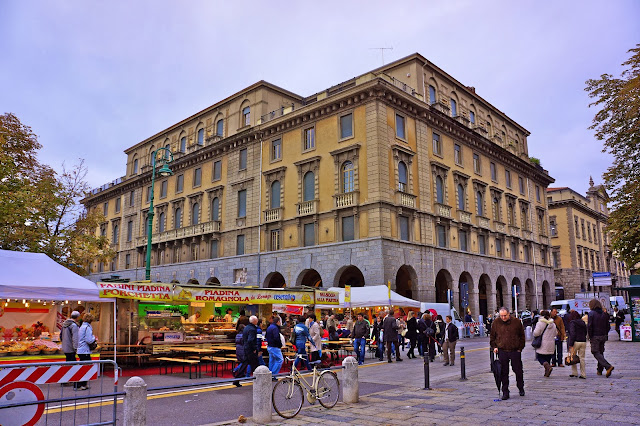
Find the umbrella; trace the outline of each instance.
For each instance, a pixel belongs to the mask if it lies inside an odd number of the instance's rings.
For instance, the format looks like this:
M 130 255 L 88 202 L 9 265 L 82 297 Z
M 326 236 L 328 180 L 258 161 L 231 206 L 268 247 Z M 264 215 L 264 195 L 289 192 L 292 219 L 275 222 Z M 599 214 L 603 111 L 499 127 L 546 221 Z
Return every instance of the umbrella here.
M 428 310 L 431 314 L 433 317 L 437 316 L 437 311 L 434 309 L 428 309 Z
M 495 383 L 498 390 L 498 393 L 500 393 L 501 387 L 501 365 L 499 360 L 498 359 L 494 359 L 491 365 L 491 369 L 494 376 Z

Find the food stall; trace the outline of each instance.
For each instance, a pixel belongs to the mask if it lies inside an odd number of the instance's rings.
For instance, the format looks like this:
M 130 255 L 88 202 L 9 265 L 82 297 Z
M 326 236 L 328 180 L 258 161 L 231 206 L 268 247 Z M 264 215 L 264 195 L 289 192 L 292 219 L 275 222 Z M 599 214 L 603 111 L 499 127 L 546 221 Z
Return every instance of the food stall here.
M 630 321 L 629 323 L 626 322 L 620 327 L 621 331 L 621 340 L 635 342 L 640 342 L 640 275 L 630 275 L 630 282 L 631 286 L 617 289 L 628 293 Z
M 99 341 L 105 341 L 111 338 L 112 299 L 99 298 L 99 293 L 94 283 L 76 274 L 52 260 L 44 254 L 19 252 L 0 250 L 0 265 L 4 273 L 0 276 L 0 365 L 5 364 L 31 362 L 64 361 L 65 357 L 59 348 L 59 337 L 62 324 L 73 310 L 79 310 L 94 315 L 93 329 Z M 92 357 L 100 358 L 98 354 Z

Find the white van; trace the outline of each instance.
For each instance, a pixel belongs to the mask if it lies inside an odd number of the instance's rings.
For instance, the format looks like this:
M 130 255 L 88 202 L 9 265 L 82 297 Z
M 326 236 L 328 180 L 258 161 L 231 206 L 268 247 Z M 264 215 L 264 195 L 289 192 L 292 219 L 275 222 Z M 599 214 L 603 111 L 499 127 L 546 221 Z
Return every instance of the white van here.
M 623 297 L 621 296 L 610 296 L 610 299 L 611 307 L 619 307 L 617 308 L 625 314 L 627 314 L 628 309 L 627 305 Z
M 453 320 L 452 321 L 456 326 L 461 327 L 464 322 L 454 307 L 450 307 L 448 303 L 431 303 L 421 302 L 421 306 L 420 308 L 421 312 L 425 312 L 431 309 L 436 310 L 437 314 L 442 316 L 443 320 L 445 319 L 446 315 L 451 315 Z
M 575 309 L 575 299 L 566 299 L 564 300 L 558 300 L 551 302 L 549 310 L 556 309 L 558 310 L 558 315 L 563 316 L 568 313 L 570 309 Z

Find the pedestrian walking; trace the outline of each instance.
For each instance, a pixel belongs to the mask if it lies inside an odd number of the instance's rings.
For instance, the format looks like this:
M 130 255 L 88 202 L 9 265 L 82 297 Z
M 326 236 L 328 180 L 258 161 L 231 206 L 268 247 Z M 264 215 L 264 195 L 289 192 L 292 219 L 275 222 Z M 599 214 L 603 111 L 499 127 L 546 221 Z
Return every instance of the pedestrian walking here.
M 424 350 L 424 355 L 429 357 L 431 363 L 435 361 L 436 343 L 436 326 L 432 318 L 430 313 L 423 314 L 424 326 Z
M 524 329 L 521 321 L 516 318 L 511 318 L 509 311 L 503 307 L 499 311 L 499 317 L 493 321 L 490 337 L 490 347 L 498 357 L 501 368 L 501 387 L 503 392 L 502 399 L 506 400 L 510 398 L 509 389 L 509 363 L 511 363 L 511 367 L 516 376 L 516 382 L 520 396 L 525 396 L 523 370 L 521 353 L 525 345 L 525 340 Z
M 566 338 L 565 325 L 562 317 L 559 316 L 557 309 L 553 308 L 550 313 L 551 318 L 554 322 L 557 332 L 555 340 L 555 344 L 554 355 L 552 358 L 551 366 L 554 367 L 564 367 L 563 360 L 563 342 Z
M 91 324 L 94 318 L 92 314 L 84 314 L 83 322 L 78 331 L 78 340 L 77 353 L 80 361 L 91 361 L 91 355 L 92 347 L 95 348 L 96 338 L 93 334 L 93 332 Z M 83 382 L 78 382 L 74 385 L 75 390 L 86 390 L 88 389 L 86 380 Z
M 416 346 L 417 338 L 417 320 L 413 311 L 409 311 L 407 317 L 407 331 L 405 337 L 409 339 L 410 345 L 407 355 L 408 358 L 416 358 L 414 351 Z
M 368 322 L 364 320 L 364 316 L 362 312 L 357 313 L 357 320 L 354 325 L 354 349 L 357 355 L 359 365 L 365 364 L 364 363 L 366 347 L 366 340 L 369 335 L 370 331 L 370 327 Z
M 255 316 L 248 317 L 249 323 L 242 330 L 242 362 L 236 369 L 235 377 L 237 378 L 247 376 L 257 368 L 259 364 L 258 356 L 257 331 L 258 318 Z M 237 380 L 233 382 L 235 386 L 239 387 L 240 383 Z M 237 356 L 239 358 L 238 353 Z
M 61 348 L 64 353 L 67 362 L 72 362 L 76 361 L 76 353 L 78 345 L 78 334 L 79 328 L 77 321 L 80 315 L 79 311 L 73 311 L 68 319 L 63 322 L 62 328 L 60 336 L 61 340 Z
M 458 328 L 452 322 L 452 317 L 449 315 L 447 315 L 443 333 L 443 341 L 442 348 L 444 356 L 444 367 L 449 365 L 454 366 L 455 360 L 455 349 L 457 341 L 459 336 Z
M 419 314 L 417 322 L 417 344 L 420 357 L 424 357 L 424 352 L 426 336 L 426 328 L 427 328 L 425 319 L 426 317 L 426 313 L 424 314 Z
M 302 355 L 305 365 L 306 369 L 309 370 L 310 366 L 308 357 L 306 349 L 306 343 L 308 340 L 315 349 L 315 344 L 310 335 L 309 330 L 305 324 L 305 318 L 301 316 L 297 320 L 298 322 L 294 328 L 292 333 L 295 338 L 296 353 Z M 293 364 L 297 366 L 299 359 L 296 358 Z
M 403 352 L 405 349 L 405 345 L 406 325 L 406 321 L 404 320 L 402 316 L 397 317 L 398 329 L 398 341 L 401 348 Z M 399 314 L 402 315 L 402 312 Z
M 438 353 L 442 354 L 443 350 L 442 346 L 444 341 L 444 330 L 446 325 L 441 315 L 437 315 L 434 321 L 435 325 L 436 333 L 435 337 L 437 342 L 437 349 Z
M 614 368 L 604 357 L 605 343 L 608 339 L 608 333 L 610 329 L 609 315 L 603 311 L 601 303 L 596 299 L 592 299 L 589 303 L 590 312 L 588 314 L 588 323 L 587 325 L 591 348 L 591 353 L 598 362 L 597 369 L 597 374 L 602 375 L 603 370 L 606 370 L 606 377 L 610 376 Z
M 615 307 L 614 310 L 614 315 L 615 327 L 616 331 L 620 337 L 620 326 L 625 320 L 625 315 L 617 308 L 619 307 Z
M 321 350 L 322 346 L 322 332 L 321 327 L 318 321 L 316 321 L 316 315 L 312 313 L 308 316 L 310 320 L 309 325 L 309 332 L 310 336 L 314 343 L 314 346 L 310 352 L 310 361 L 320 360 L 322 354 Z
M 545 368 L 544 377 L 549 377 L 554 367 L 550 363 L 556 351 L 556 337 L 557 335 L 556 322 L 552 319 L 549 311 L 543 310 L 540 314 L 541 316 L 533 332 L 534 337 L 542 336 L 542 343 L 540 347 L 535 349 L 537 361 Z
M 266 333 L 267 349 L 269 356 L 269 369 L 273 375 L 277 375 L 279 373 L 284 360 L 281 349 L 283 339 L 280 332 L 281 320 L 280 316 L 274 315 L 271 323 L 267 329 Z
M 235 338 L 236 353 L 237 365 L 233 371 L 234 377 L 241 377 L 240 368 L 244 368 L 246 373 L 246 368 L 244 352 L 244 347 L 243 332 L 246 324 L 240 324 L 238 327 L 238 331 Z M 237 387 L 241 387 L 241 385 L 238 380 L 237 380 L 232 383 Z
M 586 380 L 586 348 L 587 326 L 582 319 L 577 311 L 571 309 L 569 316 L 569 327 L 567 335 L 567 345 L 569 353 L 577 355 L 580 360 L 580 375 L 578 376 L 577 364 L 572 364 L 572 372 L 569 377 L 579 377 Z
M 388 309 L 385 313 L 385 317 L 382 324 L 383 332 L 383 336 L 387 351 L 387 358 L 389 363 L 393 362 L 392 361 L 391 356 L 392 350 L 392 346 L 395 345 L 396 361 L 401 363 L 402 359 L 400 355 L 399 343 L 397 339 L 398 331 L 398 325 L 396 319 L 391 315 L 390 315 Z
M 379 361 L 383 361 L 384 351 L 383 333 L 382 322 L 383 317 L 383 312 L 380 312 L 376 318 L 375 318 L 373 330 L 373 338 L 375 339 L 377 348 L 377 356 Z

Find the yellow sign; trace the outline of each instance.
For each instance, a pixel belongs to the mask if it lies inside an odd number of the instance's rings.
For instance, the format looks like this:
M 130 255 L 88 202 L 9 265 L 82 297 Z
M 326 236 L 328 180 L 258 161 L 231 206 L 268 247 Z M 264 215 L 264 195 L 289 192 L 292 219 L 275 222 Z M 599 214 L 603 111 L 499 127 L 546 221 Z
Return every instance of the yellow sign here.
M 315 304 L 320 305 L 339 305 L 339 292 L 318 290 L 315 290 Z
M 350 304 L 351 300 L 351 286 L 349 285 L 345 285 L 345 304 L 348 306 Z
M 313 298 L 313 293 L 309 292 L 266 289 L 248 289 L 240 288 L 236 289 L 210 288 L 191 288 L 183 289 L 178 294 L 180 301 L 215 302 L 238 304 L 278 304 L 301 305 L 310 305 L 314 303 Z
M 173 285 L 161 283 L 120 283 L 98 282 L 99 293 L 100 297 L 107 298 L 120 298 L 141 300 L 148 301 L 171 301 L 173 298 Z

